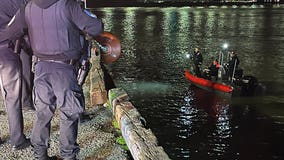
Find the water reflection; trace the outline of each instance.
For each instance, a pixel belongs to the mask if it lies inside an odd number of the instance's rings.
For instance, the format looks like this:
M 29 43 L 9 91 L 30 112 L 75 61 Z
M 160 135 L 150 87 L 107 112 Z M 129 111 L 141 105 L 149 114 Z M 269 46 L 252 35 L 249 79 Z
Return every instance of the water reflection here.
M 184 134 L 180 137 L 186 138 L 190 138 L 194 134 L 201 134 L 206 130 L 206 135 L 204 135 L 208 141 L 201 144 L 211 147 L 206 147 L 197 149 L 192 155 L 200 153 L 203 153 L 204 148 L 208 148 L 207 152 L 208 156 L 215 159 L 217 157 L 222 157 L 227 150 L 229 144 L 227 143 L 231 137 L 231 129 L 230 120 L 231 115 L 229 112 L 229 100 L 192 86 L 185 96 L 184 100 L 186 104 L 185 107 L 187 108 L 181 108 L 181 112 L 184 112 L 183 119 L 183 124 L 188 126 L 187 130 L 183 130 L 179 133 Z M 204 121 L 204 127 L 208 127 L 208 129 L 200 130 L 194 129 L 192 132 L 192 128 L 194 121 Z M 203 117 L 200 117 L 200 113 L 203 114 Z M 188 136 L 183 135 L 187 133 Z
M 284 69 L 284 14 L 283 6 L 270 7 L 258 6 L 234 6 L 230 7 L 187 7 L 149 8 L 100 8 L 95 10 L 96 14 L 104 20 L 106 30 L 112 32 L 120 38 L 123 49 L 122 57 L 115 63 L 110 66 L 110 71 L 118 87 L 123 87 L 129 94 L 134 104 L 146 119 L 148 124 L 158 138 L 160 143 L 172 159 L 283 159 L 284 129 L 283 89 Z M 185 59 L 185 54 L 191 52 L 194 47 L 199 46 L 204 56 L 205 64 L 209 64 L 212 57 L 216 57 L 223 42 L 228 42 L 231 49 L 235 50 L 239 55 L 241 62 L 240 66 L 244 69 L 246 75 L 252 75 L 258 78 L 260 82 L 267 84 L 267 95 L 260 97 L 240 98 L 229 102 L 219 97 L 189 88 L 187 80 L 183 77 L 184 69 L 189 66 L 189 61 Z

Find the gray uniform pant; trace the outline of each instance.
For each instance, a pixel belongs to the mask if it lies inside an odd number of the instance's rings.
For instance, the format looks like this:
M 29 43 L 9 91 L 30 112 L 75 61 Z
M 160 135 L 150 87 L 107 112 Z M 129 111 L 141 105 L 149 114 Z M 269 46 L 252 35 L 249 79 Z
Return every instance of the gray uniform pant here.
M 21 63 L 19 55 L 15 54 L 12 50 L 7 48 L 7 46 L 0 46 L 0 70 L 1 88 L 4 101 L 8 117 L 10 137 L 10 141 L 12 145 L 16 145 L 16 146 L 24 142 L 25 138 L 24 134 L 23 133 L 23 119 L 21 101 Z
M 49 146 L 50 131 L 51 125 L 51 121 L 57 106 L 59 110 L 60 124 L 60 145 L 61 157 L 64 159 L 72 159 L 77 155 L 79 151 L 79 147 L 76 142 L 78 130 L 79 115 L 84 112 L 84 97 L 82 87 L 77 84 L 76 71 L 75 67 L 68 64 L 64 64 L 52 62 L 40 61 L 35 65 L 34 90 L 34 102 L 36 110 L 36 119 L 35 121 L 31 139 L 35 154 L 38 155 L 43 155 L 47 150 Z
M 22 80 L 22 107 L 33 107 L 32 98 L 33 80 L 33 74 L 31 70 L 32 62 L 32 56 L 27 53 L 23 51 L 22 51 L 20 55 L 21 60 L 22 64 L 22 73 L 23 71 Z

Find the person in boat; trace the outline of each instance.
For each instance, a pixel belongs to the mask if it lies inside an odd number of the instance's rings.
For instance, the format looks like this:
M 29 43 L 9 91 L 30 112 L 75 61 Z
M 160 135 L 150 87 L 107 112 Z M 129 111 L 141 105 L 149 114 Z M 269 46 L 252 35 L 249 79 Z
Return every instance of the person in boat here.
M 214 59 L 210 67 L 209 68 L 210 72 L 209 70 L 210 77 L 211 75 L 211 80 L 217 81 L 218 79 L 218 71 L 221 66 L 218 61 L 216 58 L 215 61 Z
M 236 71 L 236 68 L 237 70 L 240 62 L 239 59 L 237 55 L 237 52 L 236 54 L 233 50 L 230 54 L 230 59 L 228 63 L 228 79 L 231 80 L 235 71 Z
M 211 65 L 207 67 L 209 68 L 204 69 L 203 77 L 206 79 L 216 81 L 218 80 L 218 71 L 221 66 L 218 61 L 217 59 L 214 59 L 211 64 Z
M 201 77 L 201 66 L 203 62 L 203 58 L 201 53 L 199 49 L 200 48 L 195 48 L 194 51 L 193 58 L 194 66 L 194 70 L 195 74 L 197 77 Z

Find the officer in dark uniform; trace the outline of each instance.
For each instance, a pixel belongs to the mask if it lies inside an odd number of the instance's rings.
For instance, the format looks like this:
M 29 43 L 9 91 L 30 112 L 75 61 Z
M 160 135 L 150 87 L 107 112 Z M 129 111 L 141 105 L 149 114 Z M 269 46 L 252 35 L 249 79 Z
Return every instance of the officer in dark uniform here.
M 237 55 L 233 50 L 230 54 L 230 59 L 228 63 L 228 68 L 229 80 L 232 80 L 234 78 L 233 75 L 235 70 L 238 69 L 238 68 L 240 61 Z
M 10 135 L 10 139 L 9 141 L 12 145 L 14 149 L 22 149 L 27 147 L 31 144 L 23 133 L 23 120 L 21 100 L 22 90 L 21 91 L 22 75 L 22 70 L 20 57 L 18 54 L 14 53 L 12 48 L 9 48 L 9 41 L 5 41 L 0 43 L 0 81 L 2 93 L 8 117 Z M 1 5 L 0 8 L 0 31 L 4 30 L 21 5 L 24 5 L 24 0 L 0 0 Z
M 101 20 L 90 17 L 80 8 L 80 3 L 75 0 L 32 0 L 27 4 L 25 8 L 20 10 L 17 14 L 14 21 L 7 31 L 0 34 L 0 41 L 7 38 L 11 40 L 22 35 L 27 29 L 34 55 L 39 59 L 35 66 L 34 89 L 34 99 L 36 111 L 36 118 L 32 134 L 32 143 L 36 158 L 41 159 L 48 159 L 47 150 L 49 146 L 50 128 L 50 122 L 57 106 L 59 108 L 60 124 L 60 149 L 62 158 L 70 160 L 76 159 L 79 152 L 79 147 L 76 142 L 78 130 L 79 115 L 84 112 L 84 98 L 82 88 L 77 82 L 77 71 L 75 65 L 76 61 L 80 58 L 81 45 L 80 40 L 80 32 L 83 31 L 87 33 L 91 36 L 95 36 L 103 32 L 103 25 Z
M 199 48 L 195 48 L 194 51 L 193 58 L 194 66 L 195 66 L 194 70 L 197 77 L 201 77 L 201 66 L 203 62 L 203 57 L 201 53 L 200 52 Z

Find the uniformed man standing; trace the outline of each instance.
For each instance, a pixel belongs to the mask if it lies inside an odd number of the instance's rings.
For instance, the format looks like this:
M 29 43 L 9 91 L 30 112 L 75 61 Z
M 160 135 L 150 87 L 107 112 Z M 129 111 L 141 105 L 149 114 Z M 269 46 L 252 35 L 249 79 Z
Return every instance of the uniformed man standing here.
M 230 77 L 228 77 L 230 81 L 234 78 L 234 75 L 233 75 L 236 69 L 238 69 L 238 68 L 240 61 L 237 55 L 237 52 L 236 54 L 233 50 L 230 54 L 230 59 L 228 63 L 228 76 Z
M 103 32 L 103 26 L 101 20 L 90 17 L 84 12 L 76 0 L 32 0 L 27 4 L 25 8 L 19 11 L 16 16 L 14 21 L 6 33 L 0 35 L 0 37 L 12 39 L 21 35 L 27 29 L 34 55 L 39 59 L 35 67 L 34 90 L 34 99 L 36 111 L 36 118 L 31 138 L 36 158 L 41 159 L 48 159 L 47 150 L 49 146 L 50 129 L 51 125 L 50 122 L 57 106 L 59 108 L 60 124 L 60 144 L 61 158 L 71 160 L 78 159 L 79 147 L 76 141 L 77 137 L 79 116 L 84 110 L 84 100 L 82 88 L 77 82 L 77 72 L 74 64 L 80 57 L 81 46 L 80 41 L 80 33 L 82 30 L 91 36 L 95 36 Z
M 5 41 L 0 43 L 0 81 L 2 93 L 8 117 L 10 137 L 9 143 L 10 142 L 14 149 L 22 149 L 27 147 L 31 144 L 23 133 L 23 120 L 21 99 L 22 93 L 21 87 L 22 79 L 22 70 L 20 57 L 18 54 L 14 53 L 12 47 L 9 48 L 9 41 Z M 0 8 L 0 31 L 4 30 L 12 18 L 20 7 L 20 6 L 24 5 L 24 0 L 0 0 L 1 5 Z
M 194 70 L 195 74 L 197 77 L 201 77 L 201 66 L 203 62 L 203 57 L 201 53 L 200 52 L 199 48 L 195 48 L 194 51 L 193 57 L 194 67 L 195 65 Z

